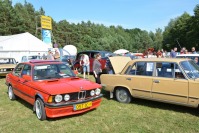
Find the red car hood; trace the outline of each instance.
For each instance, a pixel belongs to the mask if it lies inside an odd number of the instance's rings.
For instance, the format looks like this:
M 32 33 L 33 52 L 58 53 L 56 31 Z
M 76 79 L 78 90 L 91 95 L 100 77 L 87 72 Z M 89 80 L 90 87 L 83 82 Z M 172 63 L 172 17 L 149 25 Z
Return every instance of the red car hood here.
M 82 89 L 83 90 L 89 90 L 97 88 L 101 88 L 101 85 L 98 84 L 90 81 L 88 80 L 83 79 L 79 78 L 70 78 L 66 79 L 58 79 L 42 81 L 35 82 L 35 87 L 40 89 L 42 91 L 48 93 L 52 95 L 61 94 L 70 93 L 74 92 L 78 92 Z

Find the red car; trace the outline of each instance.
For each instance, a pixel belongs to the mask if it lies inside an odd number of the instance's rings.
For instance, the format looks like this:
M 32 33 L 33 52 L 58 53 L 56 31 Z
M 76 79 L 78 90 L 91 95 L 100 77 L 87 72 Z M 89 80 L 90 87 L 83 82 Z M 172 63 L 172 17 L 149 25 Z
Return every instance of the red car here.
M 90 63 L 90 72 L 94 71 L 93 70 L 93 62 L 95 58 L 95 55 L 99 53 L 100 55 L 101 53 L 101 57 L 102 57 L 100 61 L 101 65 L 102 65 L 101 68 L 102 70 L 105 69 L 106 65 L 105 67 L 106 61 L 108 56 L 112 54 L 111 52 L 105 51 L 89 50 L 91 51 L 86 51 L 80 52 L 77 54 L 75 62 L 73 66 L 73 69 L 77 69 L 81 74 L 82 72 L 82 67 L 80 67 L 80 63 L 79 65 L 80 59 L 82 54 L 84 54 L 88 55 Z
M 29 103 L 33 105 L 33 111 L 35 111 L 37 118 L 44 121 L 47 117 L 51 118 L 72 115 L 82 113 L 97 108 L 100 104 L 102 99 L 101 89 L 101 85 L 87 80 L 76 77 L 72 70 L 68 66 L 61 62 L 55 61 L 51 61 L 33 60 L 35 61 L 26 62 L 18 64 L 15 68 L 12 73 L 7 74 L 6 79 L 6 84 L 8 87 L 8 95 L 10 100 L 14 100 L 18 97 L 22 98 Z

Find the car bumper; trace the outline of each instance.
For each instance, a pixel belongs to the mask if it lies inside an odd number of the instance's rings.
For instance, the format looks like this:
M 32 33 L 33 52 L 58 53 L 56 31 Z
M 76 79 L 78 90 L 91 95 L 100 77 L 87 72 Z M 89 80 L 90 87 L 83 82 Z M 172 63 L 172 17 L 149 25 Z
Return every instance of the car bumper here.
M 52 118 L 64 116 L 67 116 L 77 114 L 83 113 L 96 108 L 99 106 L 102 100 L 102 95 L 103 97 L 102 93 L 100 96 L 86 100 L 79 101 L 77 102 L 73 102 L 62 104 L 47 104 L 46 102 L 45 107 L 47 117 Z M 92 106 L 81 110 L 74 110 L 74 106 L 77 104 L 81 104 L 86 103 L 88 102 L 92 102 Z
M 6 76 L 7 74 L 11 72 L 12 71 L 7 71 L 5 72 L 0 72 L 0 76 Z

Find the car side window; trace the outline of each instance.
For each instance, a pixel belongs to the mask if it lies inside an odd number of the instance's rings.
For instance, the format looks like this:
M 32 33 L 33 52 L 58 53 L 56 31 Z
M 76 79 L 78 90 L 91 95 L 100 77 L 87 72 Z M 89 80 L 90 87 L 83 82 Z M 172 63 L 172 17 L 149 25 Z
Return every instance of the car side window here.
M 13 75 L 17 76 L 21 76 L 21 73 L 24 66 L 24 64 L 20 64 L 18 65 L 17 65 L 13 72 Z
M 148 76 L 152 76 L 153 75 L 154 63 L 152 62 L 138 62 L 134 64 L 128 73 L 128 75 L 135 75 Z
M 29 65 L 25 65 L 22 71 L 21 76 L 26 75 L 31 75 L 31 66 Z
M 185 79 L 185 78 L 180 68 L 179 69 L 179 65 L 175 64 L 175 78 L 178 79 Z
M 156 75 L 155 73 L 156 77 L 174 78 L 174 63 L 166 62 L 157 62 L 156 65 Z

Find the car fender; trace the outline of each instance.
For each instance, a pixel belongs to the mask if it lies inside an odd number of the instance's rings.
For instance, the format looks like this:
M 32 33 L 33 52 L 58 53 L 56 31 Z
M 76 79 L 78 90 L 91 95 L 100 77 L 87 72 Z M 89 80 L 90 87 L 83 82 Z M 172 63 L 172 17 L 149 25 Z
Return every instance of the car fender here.
M 115 94 L 116 89 L 119 88 L 124 88 L 128 90 L 131 95 L 132 96 L 133 96 L 133 92 L 132 91 L 128 86 L 124 85 L 118 85 L 116 86 L 115 86 L 113 91 Z

